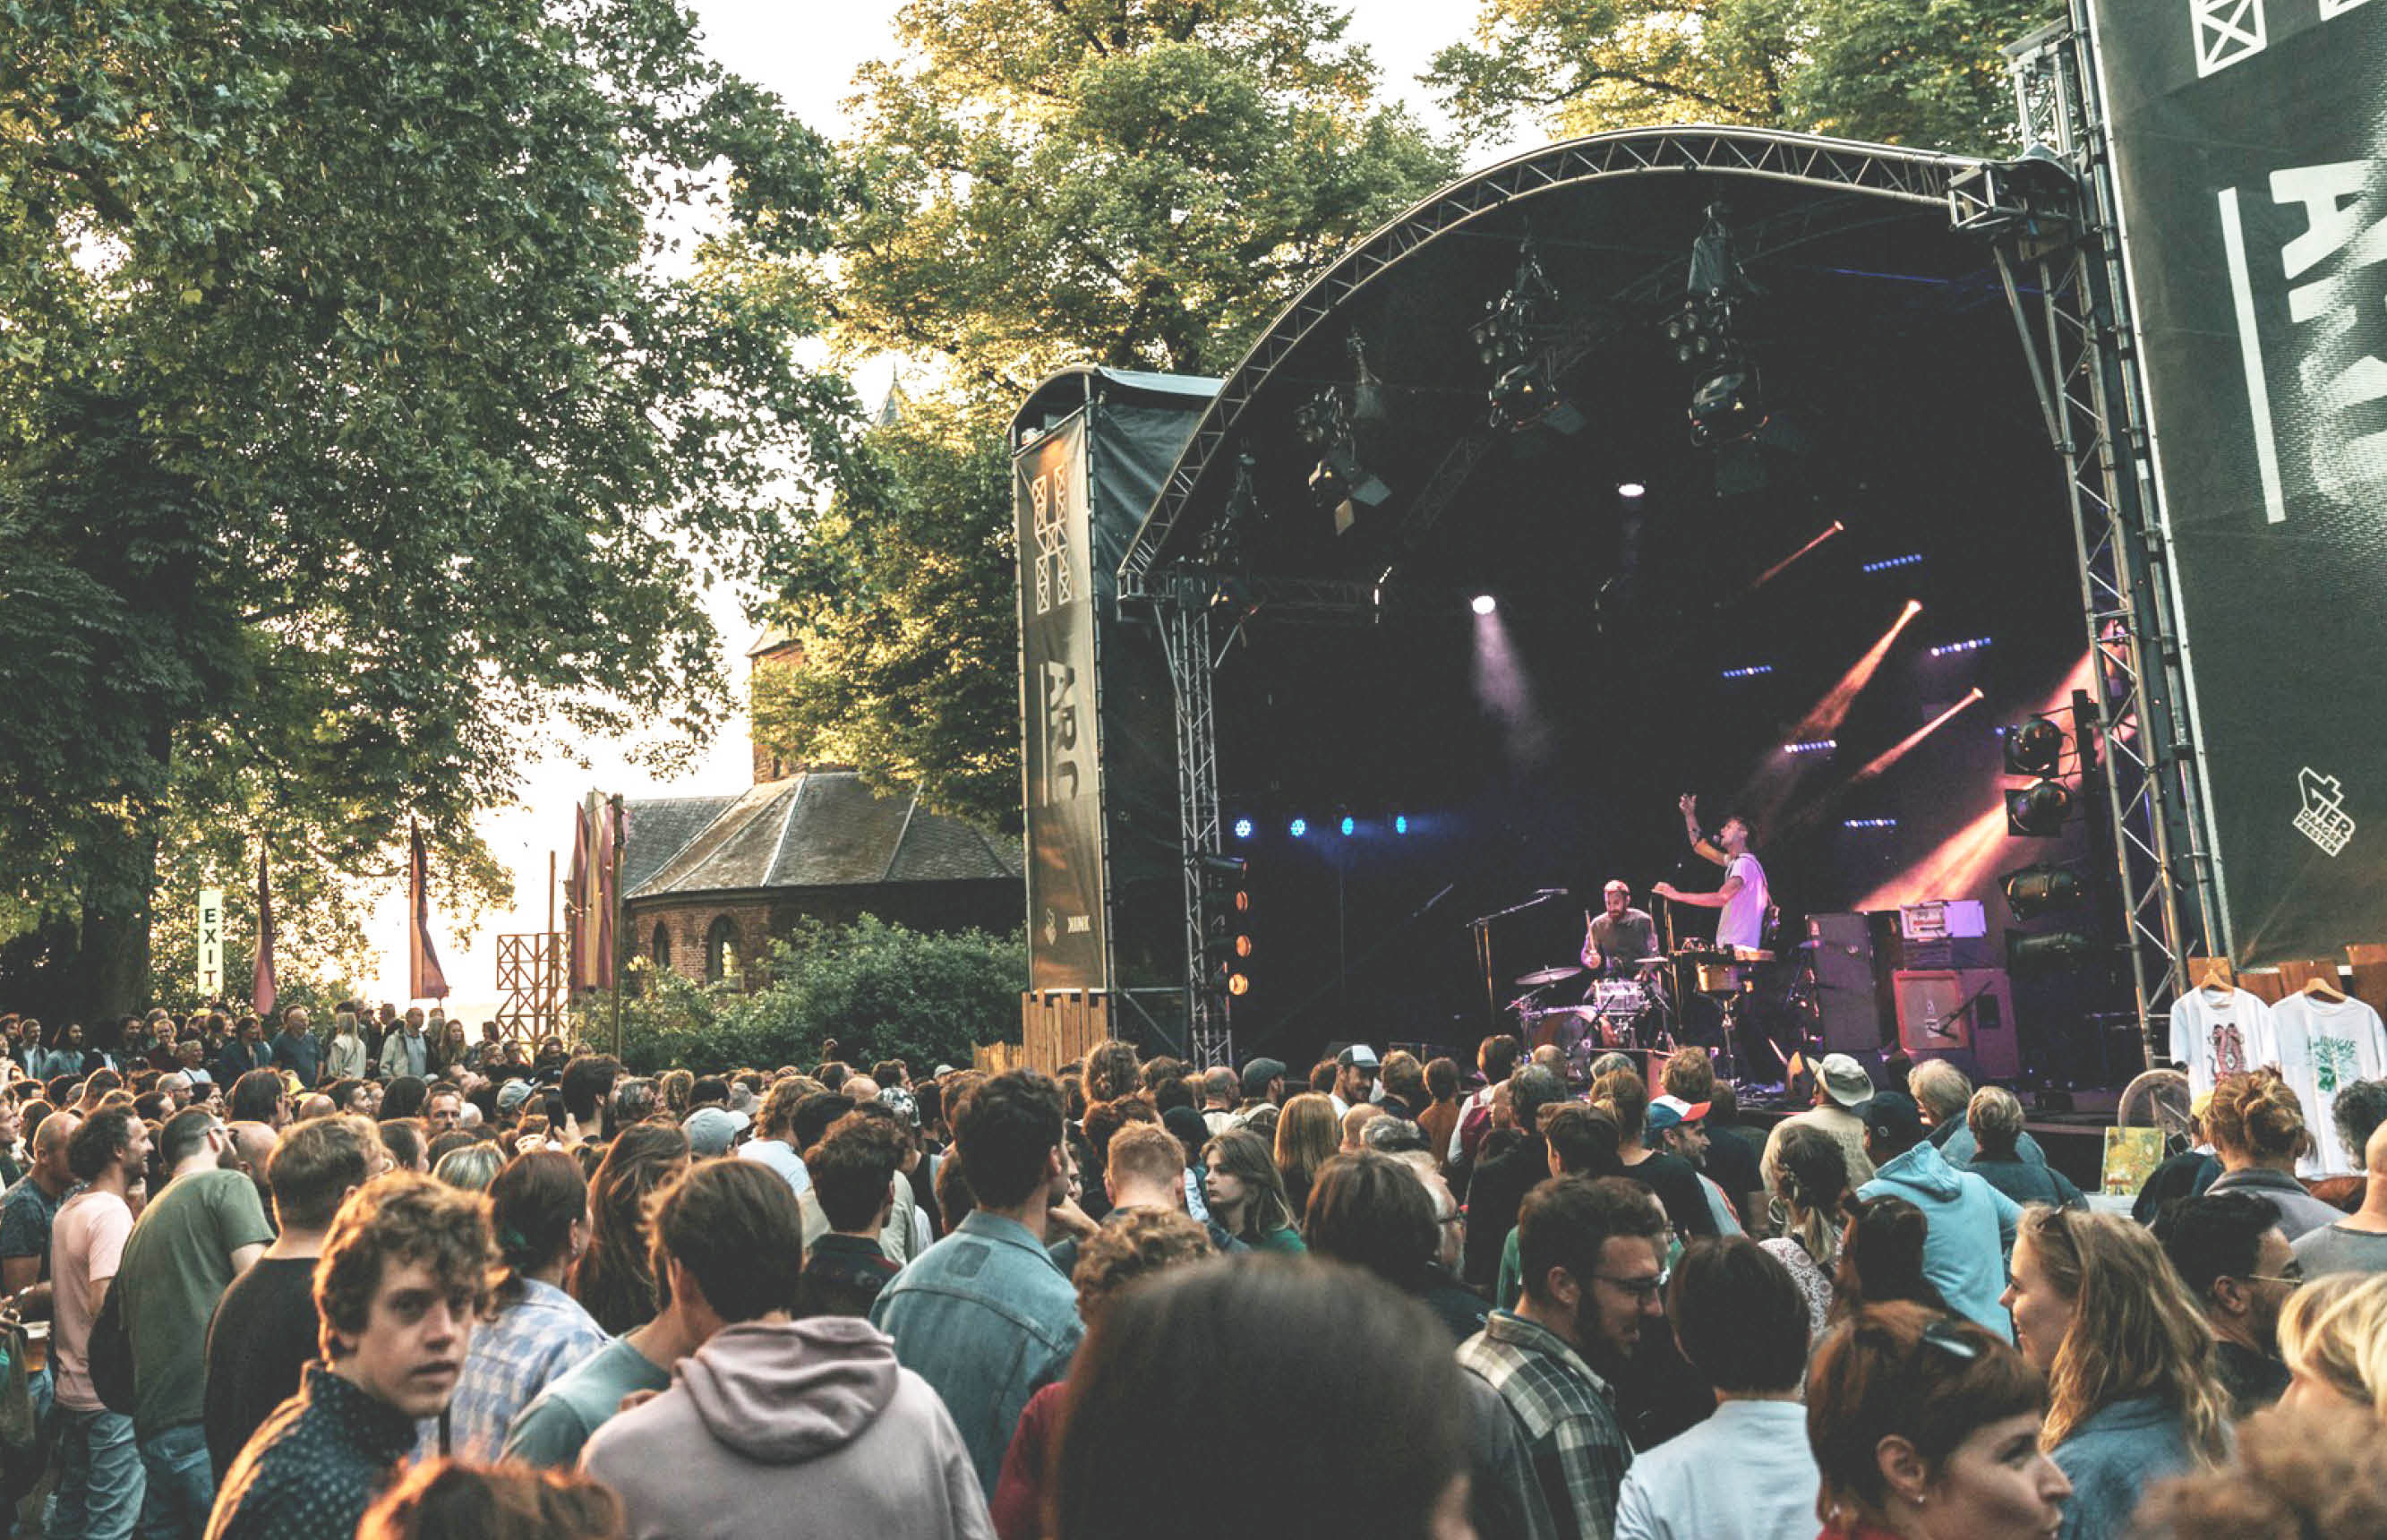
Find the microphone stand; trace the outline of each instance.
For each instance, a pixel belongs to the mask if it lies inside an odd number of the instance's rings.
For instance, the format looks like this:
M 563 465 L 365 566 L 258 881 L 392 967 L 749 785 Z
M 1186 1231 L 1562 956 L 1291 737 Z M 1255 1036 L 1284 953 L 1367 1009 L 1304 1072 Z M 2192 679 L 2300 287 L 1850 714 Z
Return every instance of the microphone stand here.
M 1467 921 L 1473 934 L 1479 965 L 1482 970 L 1488 1020 L 1491 1029 L 1497 1031 L 1500 1023 L 1500 1010 L 1490 929 L 1491 923 L 1566 895 L 1564 889 L 1545 889 L 1522 903 Z

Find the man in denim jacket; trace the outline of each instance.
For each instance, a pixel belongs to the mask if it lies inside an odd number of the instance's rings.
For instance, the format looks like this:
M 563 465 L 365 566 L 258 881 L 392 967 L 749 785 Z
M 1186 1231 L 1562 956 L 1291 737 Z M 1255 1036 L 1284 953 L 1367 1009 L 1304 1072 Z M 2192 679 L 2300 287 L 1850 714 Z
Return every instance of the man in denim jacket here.
M 894 1339 L 896 1360 L 925 1378 L 943 1400 L 966 1446 L 982 1488 L 991 1496 L 1021 1411 L 1035 1391 L 1063 1376 L 1082 1333 L 1072 1286 L 1045 1251 L 1046 1215 L 1068 1194 L 1063 1140 L 1065 1102 L 1057 1083 L 1037 1071 L 1022 1069 L 997 1076 L 969 1092 L 952 1113 L 956 1150 L 977 1205 L 954 1231 L 912 1260 L 879 1294 L 869 1319 Z

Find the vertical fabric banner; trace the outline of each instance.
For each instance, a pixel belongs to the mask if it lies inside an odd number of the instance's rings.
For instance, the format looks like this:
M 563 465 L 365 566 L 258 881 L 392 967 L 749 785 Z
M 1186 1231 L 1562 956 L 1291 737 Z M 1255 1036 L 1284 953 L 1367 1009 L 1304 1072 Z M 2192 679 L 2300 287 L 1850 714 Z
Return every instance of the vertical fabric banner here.
M 417 824 L 410 818 L 409 906 L 409 999 L 445 999 L 448 991 L 431 934 L 427 886 L 427 855 Z
M 597 842 L 593 891 L 596 907 L 595 944 L 592 974 L 597 989 L 613 989 L 616 981 L 617 943 L 615 923 L 619 897 L 619 865 L 626 841 L 626 814 L 623 800 L 617 797 L 604 801 L 600 817 L 591 822 L 592 830 L 602 832 Z
M 567 989 L 574 994 L 595 988 L 583 926 L 581 922 L 588 865 L 591 831 L 587 808 L 575 805 L 572 854 L 565 891 L 564 929 L 567 951 Z
M 2387 940 L 2387 675 L 2376 666 L 2387 614 L 2387 5 L 2354 0 L 2097 0 L 2092 10 L 2145 372 L 2154 459 L 2181 600 L 2188 670 L 2205 760 L 2225 905 L 2241 964 L 2336 955 L 2345 943 Z
M 202 1003 L 220 999 L 224 990 L 223 965 L 223 927 L 224 897 L 221 890 L 210 888 L 199 890 L 196 913 L 196 988 Z
M 1014 475 L 1021 628 L 1024 802 L 1031 989 L 1102 989 L 1109 988 L 1102 815 L 1098 760 L 1093 592 L 1090 564 L 1085 417 L 1081 411 L 1016 456 Z
M 261 848 L 259 857 L 257 895 L 259 921 L 259 935 L 252 986 L 252 1008 L 260 1018 L 272 1013 L 277 995 L 274 956 L 275 929 L 272 908 L 269 881 L 268 856 Z

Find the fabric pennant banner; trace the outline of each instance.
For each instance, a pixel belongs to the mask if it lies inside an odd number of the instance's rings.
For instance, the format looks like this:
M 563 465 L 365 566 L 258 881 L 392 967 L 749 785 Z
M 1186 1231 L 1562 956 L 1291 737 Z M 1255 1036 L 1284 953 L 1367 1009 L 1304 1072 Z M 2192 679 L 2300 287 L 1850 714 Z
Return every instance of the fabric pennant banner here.
M 253 978 L 252 1008 L 259 1017 L 267 1016 L 272 1010 L 277 995 L 274 956 L 275 929 L 271 903 L 267 854 L 260 849 L 258 882 L 259 937 Z
M 425 848 L 417 824 L 410 818 L 409 911 L 410 915 L 409 957 L 409 994 L 410 999 L 443 999 L 449 993 L 431 934 L 427 885 L 427 859 Z

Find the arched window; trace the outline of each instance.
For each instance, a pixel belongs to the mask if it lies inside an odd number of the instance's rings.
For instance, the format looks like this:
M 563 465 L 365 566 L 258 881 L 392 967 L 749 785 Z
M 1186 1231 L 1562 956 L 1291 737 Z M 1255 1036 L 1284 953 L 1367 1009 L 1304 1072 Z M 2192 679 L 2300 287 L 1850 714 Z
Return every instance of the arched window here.
M 728 915 L 716 917 L 707 930 L 705 947 L 705 978 L 708 984 L 736 978 L 738 972 L 738 940 L 736 925 Z
M 650 946 L 650 958 L 655 967 L 660 970 L 668 970 L 671 966 L 671 944 L 669 933 L 665 925 L 660 922 L 653 928 Z

